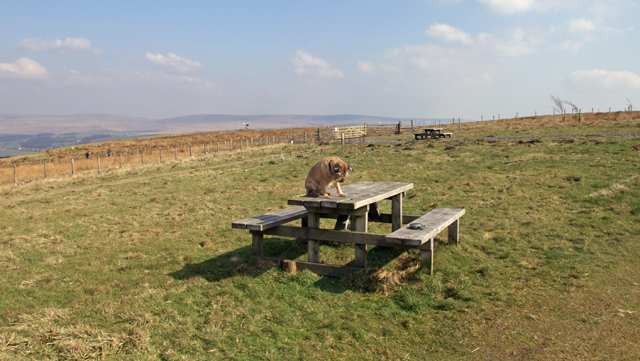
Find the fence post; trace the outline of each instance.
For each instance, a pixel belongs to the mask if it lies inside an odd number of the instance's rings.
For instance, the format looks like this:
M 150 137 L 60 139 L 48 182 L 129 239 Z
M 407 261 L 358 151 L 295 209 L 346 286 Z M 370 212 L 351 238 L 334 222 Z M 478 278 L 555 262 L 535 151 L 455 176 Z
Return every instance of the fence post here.
M 101 157 L 97 156 L 97 161 L 98 173 L 101 174 L 102 174 L 101 171 L 100 162 L 100 158 Z
M 119 167 L 122 168 L 122 153 L 120 153 L 119 156 Z
M 177 159 L 177 147 L 174 147 L 174 157 L 176 161 Z
M 192 146 L 193 145 L 189 144 L 189 155 L 191 158 L 192 154 Z
M 141 164 L 144 165 L 144 154 L 143 152 L 139 153 L 141 154 Z
M 398 121 L 397 128 L 397 134 L 401 134 L 401 126 L 402 122 L 400 121 Z
M 17 183 L 17 177 L 16 166 L 14 163 L 13 167 L 14 181 L 14 183 Z
M 221 152 L 220 151 L 220 143 L 221 142 L 217 141 L 217 153 Z
M 47 178 L 47 171 L 46 166 L 47 162 L 45 160 L 44 163 L 44 178 Z
M 579 124 L 581 124 L 581 109 L 578 110 L 579 120 Z
M 230 147 L 230 151 L 233 151 L 233 142 L 231 138 L 229 141 Z
M 159 148 L 159 154 L 160 162 L 162 162 L 162 150 L 163 149 Z
M 72 157 L 71 162 L 71 175 L 74 175 L 74 160 Z

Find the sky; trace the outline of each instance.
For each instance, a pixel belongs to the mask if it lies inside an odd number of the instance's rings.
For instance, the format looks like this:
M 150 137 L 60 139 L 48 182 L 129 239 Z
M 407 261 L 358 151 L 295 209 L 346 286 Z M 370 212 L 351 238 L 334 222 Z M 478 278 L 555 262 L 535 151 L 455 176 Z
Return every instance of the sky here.
M 324 115 L 351 114 L 405 118 L 458 118 L 474 120 L 553 113 L 551 95 L 574 104 L 583 111 L 622 110 L 635 103 L 640 108 L 640 38 L 637 24 L 640 2 L 629 0 L 528 0 L 264 1 L 58 1 L 0 0 L 0 114 L 108 114 L 158 119 L 197 114 L 229 114 L 240 115 L 295 114 Z

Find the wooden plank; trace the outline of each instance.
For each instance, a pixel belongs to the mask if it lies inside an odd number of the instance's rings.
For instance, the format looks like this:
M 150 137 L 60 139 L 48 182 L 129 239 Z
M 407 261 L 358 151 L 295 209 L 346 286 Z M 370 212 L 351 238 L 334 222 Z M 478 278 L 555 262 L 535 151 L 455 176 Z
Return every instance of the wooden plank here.
M 314 239 L 320 241 L 356 244 L 363 244 L 375 246 L 402 248 L 419 248 L 414 245 L 408 245 L 397 243 L 388 242 L 384 234 L 367 233 L 348 231 L 340 231 L 325 229 L 317 229 L 283 225 L 261 232 L 265 235 L 271 235 L 285 237 L 304 239 Z M 425 247 L 424 243 L 421 247 Z
M 428 240 L 435 237 L 439 233 L 465 214 L 465 209 L 460 209 L 438 208 L 415 220 L 414 223 L 422 223 L 426 228 L 422 230 L 413 230 L 408 228 L 408 225 L 386 236 L 386 241 L 392 243 L 419 246 Z
M 349 274 L 355 273 L 363 270 L 363 268 L 326 264 L 289 260 L 282 260 L 283 268 L 289 272 L 295 273 L 297 271 L 308 270 L 320 276 L 339 277 Z
M 308 212 L 304 207 L 300 206 L 296 207 L 289 207 L 265 214 L 237 221 L 232 223 L 232 228 L 239 229 L 247 229 L 251 231 L 261 231 L 301 218 L 306 217 Z
M 288 200 L 288 204 L 296 206 L 333 208 L 348 209 L 353 210 L 372 203 L 389 198 L 413 188 L 413 183 L 387 182 L 357 182 L 359 183 L 349 184 L 342 187 L 346 197 L 331 196 L 330 198 L 305 196 L 296 197 Z

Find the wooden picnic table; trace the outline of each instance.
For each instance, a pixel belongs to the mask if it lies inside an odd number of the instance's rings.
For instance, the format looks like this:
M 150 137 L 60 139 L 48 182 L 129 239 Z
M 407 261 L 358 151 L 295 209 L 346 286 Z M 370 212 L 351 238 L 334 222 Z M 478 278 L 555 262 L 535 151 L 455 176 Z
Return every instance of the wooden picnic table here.
M 389 182 L 358 182 L 341 187 L 346 196 L 341 198 L 334 189 L 330 189 L 330 197 L 299 196 L 288 200 L 290 207 L 262 215 L 234 222 L 232 228 L 247 229 L 252 233 L 254 255 L 262 256 L 263 242 L 263 235 L 275 235 L 283 237 L 291 237 L 308 241 L 308 261 L 284 261 L 284 266 L 291 271 L 306 269 L 321 275 L 337 276 L 366 268 L 368 245 L 402 248 L 417 248 L 421 250 L 421 264 L 432 270 L 433 238 L 441 231 L 449 226 L 449 243 L 458 244 L 458 220 L 464 213 L 464 209 L 439 208 L 423 216 L 404 215 L 402 210 L 403 198 L 407 190 L 413 189 L 413 183 Z M 355 245 L 355 254 L 354 267 L 348 267 L 321 263 L 319 249 L 320 241 L 351 243 Z M 368 222 L 392 223 L 392 233 L 387 235 L 368 233 Z M 338 218 L 338 223 L 334 229 L 320 229 L 320 218 Z M 391 200 L 391 213 L 380 213 L 378 205 L 378 201 Z M 351 221 L 350 231 L 340 230 L 339 223 L 344 222 L 346 217 Z M 416 230 L 404 225 L 418 220 L 422 227 Z M 290 226 L 284 224 L 296 219 L 302 219 L 302 226 Z
M 436 139 L 434 138 L 451 137 L 453 133 L 447 132 L 442 132 L 444 128 L 423 128 L 423 132 L 421 133 L 415 133 L 415 140 L 429 138 Z
M 402 199 L 406 191 L 413 188 L 413 183 L 385 182 L 359 182 L 342 187 L 345 197 L 338 196 L 336 191 L 332 190 L 330 198 L 307 196 L 296 197 L 288 201 L 288 205 L 304 206 L 308 212 L 308 228 L 319 228 L 320 216 L 324 214 L 347 215 L 351 218 L 351 231 L 367 233 L 370 210 L 374 218 L 379 218 L 379 211 L 376 202 L 387 199 L 391 199 L 392 203 L 391 223 L 393 232 L 402 227 Z M 354 239 L 355 247 L 355 267 L 366 267 L 367 244 L 360 244 Z M 308 262 L 319 263 L 319 241 L 310 239 L 308 246 Z M 345 235 L 346 239 L 350 235 Z

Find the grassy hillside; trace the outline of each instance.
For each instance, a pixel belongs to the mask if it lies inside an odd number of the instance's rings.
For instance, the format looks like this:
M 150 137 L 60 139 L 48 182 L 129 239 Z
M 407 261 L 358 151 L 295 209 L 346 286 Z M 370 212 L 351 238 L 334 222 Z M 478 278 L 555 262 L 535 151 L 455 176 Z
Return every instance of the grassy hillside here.
M 175 360 L 238 359 L 473 359 L 637 359 L 640 355 L 638 316 L 640 309 L 640 243 L 640 176 L 640 138 L 579 137 L 492 141 L 475 140 L 429 141 L 363 146 L 281 146 L 137 168 L 113 170 L 104 175 L 59 179 L 0 187 L 0 359 L 152 359 Z M 446 231 L 437 241 L 433 277 L 418 268 L 419 254 L 371 248 L 368 261 L 375 270 L 337 279 L 320 277 L 307 272 L 290 275 L 279 270 L 273 262 L 251 259 L 251 235 L 231 228 L 232 221 L 284 207 L 287 199 L 304 193 L 303 183 L 309 168 L 324 155 L 339 155 L 357 170 L 347 181 L 398 181 L 415 183 L 404 202 L 404 213 L 423 214 L 436 207 L 465 207 L 458 248 L 446 244 Z M 556 134 L 630 131 L 640 129 L 638 120 L 620 119 L 591 125 L 492 123 L 453 131 L 467 138 L 490 135 Z M 306 260 L 306 245 L 288 239 L 267 236 L 265 255 Z M 321 245 L 321 259 L 329 263 L 348 263 L 353 257 L 352 246 Z M 370 232 L 388 233 L 388 225 L 373 225 Z M 382 202 L 382 211 L 390 211 L 390 202 Z

